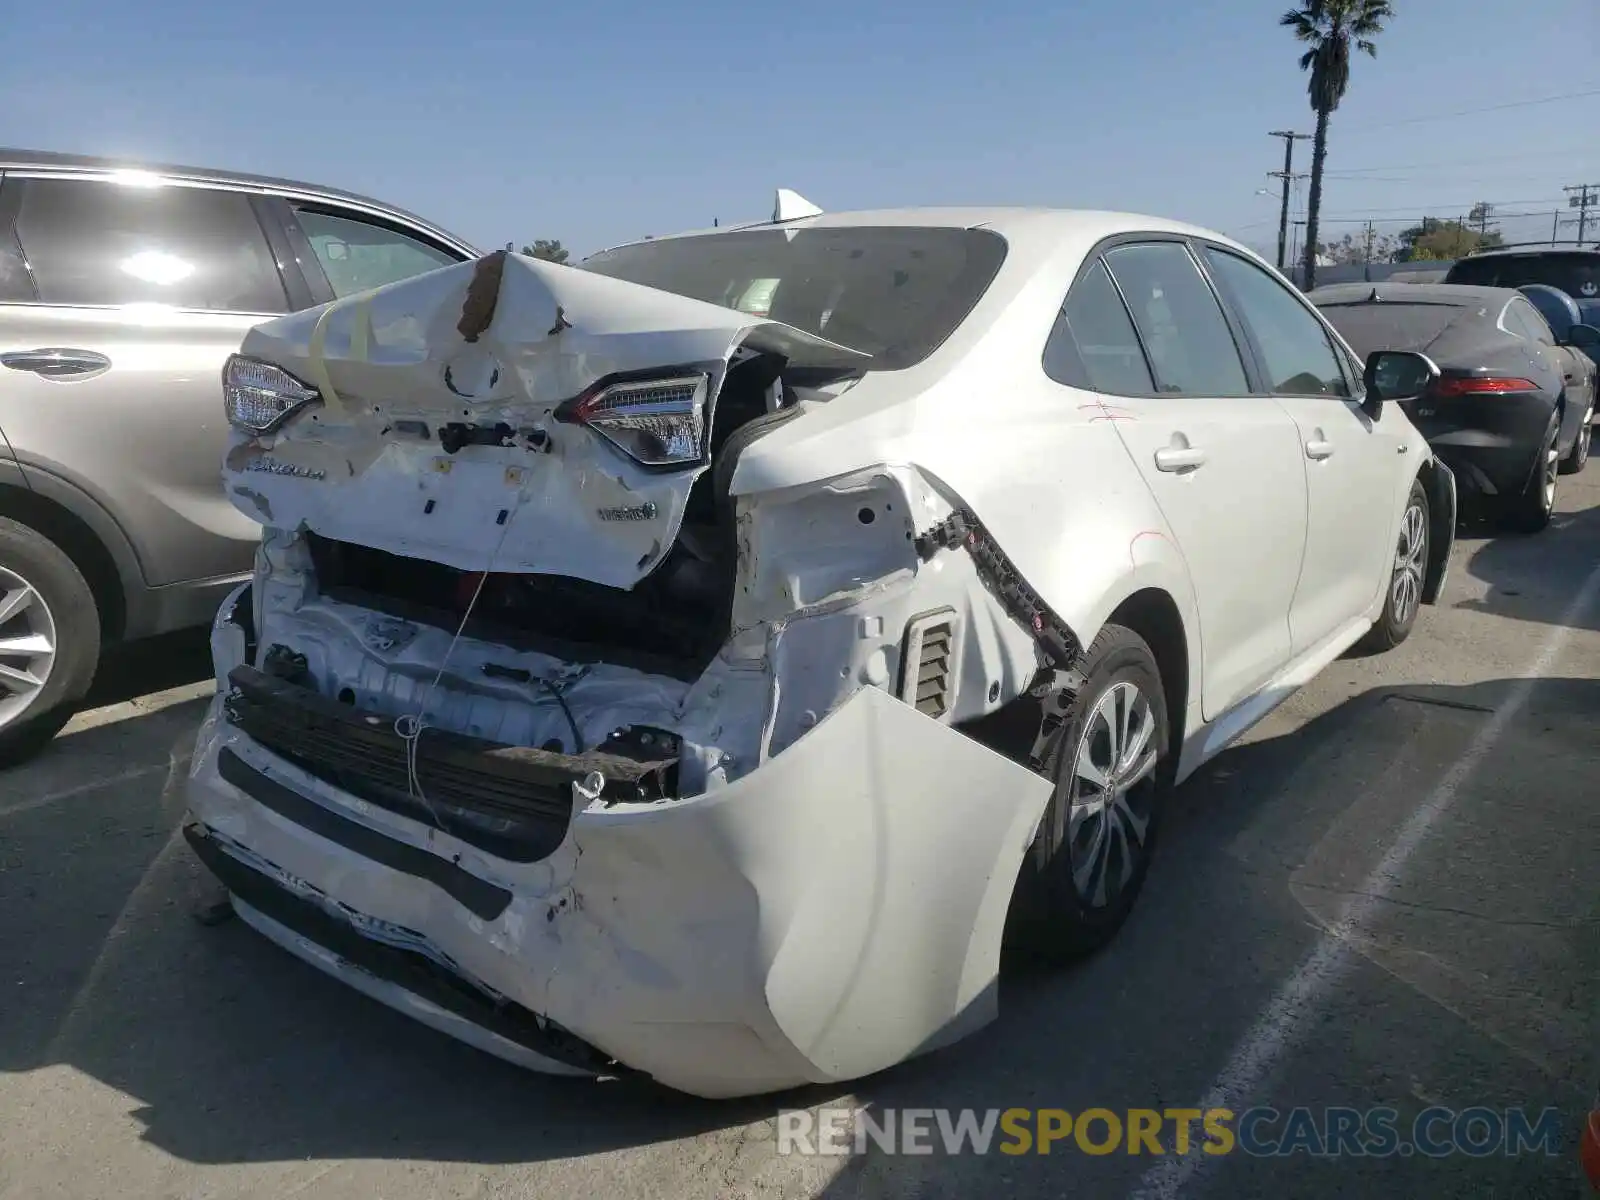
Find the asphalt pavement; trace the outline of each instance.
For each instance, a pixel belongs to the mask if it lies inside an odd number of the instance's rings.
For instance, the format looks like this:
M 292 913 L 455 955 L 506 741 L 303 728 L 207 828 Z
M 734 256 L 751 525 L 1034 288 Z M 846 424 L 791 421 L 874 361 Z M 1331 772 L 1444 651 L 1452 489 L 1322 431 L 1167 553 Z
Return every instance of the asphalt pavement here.
M 203 638 L 181 637 L 132 648 L 104 673 L 94 701 L 40 761 L 0 776 L 0 1197 L 415 1198 L 724 1197 L 1579 1197 L 1569 1119 L 1554 1154 L 1320 1156 L 1089 1154 L 1068 1137 L 1046 1154 L 781 1156 L 775 1134 L 777 1109 L 851 1105 L 879 1114 L 910 1109 L 1108 1109 L 1394 1108 L 1402 1126 L 1429 1107 L 1580 1111 L 1600 1079 L 1600 467 L 1562 483 L 1556 527 L 1529 538 L 1469 522 L 1458 542 L 1446 595 L 1395 653 L 1342 659 L 1180 790 L 1145 897 L 1121 938 L 1095 959 L 1056 973 L 1007 970 L 998 1023 L 966 1042 L 849 1086 L 714 1104 L 631 1084 L 552 1080 L 520 1072 L 424 1029 L 325 978 L 234 922 L 198 921 L 215 894 L 177 833 L 185 769 L 209 668 Z

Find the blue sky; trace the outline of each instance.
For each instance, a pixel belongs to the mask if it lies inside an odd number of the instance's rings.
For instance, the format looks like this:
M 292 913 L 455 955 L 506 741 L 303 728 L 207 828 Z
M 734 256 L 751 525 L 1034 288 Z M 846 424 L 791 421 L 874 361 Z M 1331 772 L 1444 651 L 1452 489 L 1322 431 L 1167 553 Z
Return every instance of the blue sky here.
M 1287 0 L 1088 0 L 1050 5 L 994 0 L 985 5 L 735 4 L 714 0 L 685 8 L 633 0 L 530 4 L 472 0 L 407 8 L 374 0 L 283 0 L 267 6 L 156 0 L 116 7 L 62 0 L 20 6 L 6 18 L 8 45 L 62 51 L 11 54 L 0 78 L 0 144 L 220 166 L 302 178 L 367 192 L 422 213 L 484 247 L 554 236 L 579 253 L 648 234 L 764 216 L 776 186 L 793 187 L 826 209 L 950 203 L 1010 203 L 1123 208 L 1192 220 L 1266 247 L 1275 240 L 1276 198 L 1256 195 L 1282 160 L 1268 129 L 1313 127 L 1293 40 L 1274 23 Z M 1335 236 L 1371 218 L 1389 232 L 1425 213 L 1456 214 L 1480 198 L 1531 216 L 1506 223 L 1508 234 L 1547 236 L 1562 185 L 1600 181 L 1600 6 L 1589 0 L 1394 0 L 1398 13 L 1375 59 L 1356 62 L 1351 93 L 1333 121 L 1325 211 Z M 1589 97 L 1438 120 L 1419 119 L 1587 90 Z M 1297 169 L 1309 168 L 1309 143 L 1297 147 Z

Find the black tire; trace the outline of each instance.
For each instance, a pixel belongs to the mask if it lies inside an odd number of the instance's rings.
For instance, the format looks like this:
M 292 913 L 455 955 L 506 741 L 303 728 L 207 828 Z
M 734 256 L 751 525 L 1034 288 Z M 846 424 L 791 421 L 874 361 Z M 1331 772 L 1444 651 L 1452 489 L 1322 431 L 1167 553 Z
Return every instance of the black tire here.
M 1527 483 L 1520 493 L 1507 498 L 1505 517 L 1507 525 L 1515 531 L 1531 534 L 1542 531 L 1550 524 L 1554 509 L 1555 480 L 1558 473 L 1550 457 L 1554 453 L 1559 432 L 1559 420 L 1554 418 L 1542 441 Z
M 101 631 L 98 609 L 90 589 L 73 561 L 48 539 L 30 527 L 6 518 L 0 518 L 0 567 L 28 583 L 43 601 L 54 626 L 56 656 L 43 686 L 27 709 L 0 726 L 0 767 L 15 766 L 41 751 L 73 714 L 92 684 L 99 659 Z M 0 663 L 10 665 L 12 660 L 0 658 Z
M 1559 474 L 1570 475 L 1579 473 L 1584 469 L 1589 458 L 1592 438 L 1592 422 L 1594 415 L 1593 407 L 1584 417 L 1573 445 L 1559 466 Z
M 1059 961 L 1085 955 L 1106 944 L 1122 925 L 1140 894 L 1155 847 L 1162 811 L 1172 786 L 1176 765 L 1164 692 L 1157 662 L 1145 641 L 1131 629 L 1107 624 L 1088 648 L 1081 670 L 1087 682 L 1072 701 L 1043 765 L 1057 786 L 1024 858 L 1007 917 L 1007 950 L 1035 960 Z M 1109 752 L 1106 724 L 1098 710 L 1103 703 L 1124 704 L 1130 695 L 1121 685 L 1129 685 L 1140 698 L 1153 723 L 1146 745 L 1155 751 L 1155 768 L 1124 794 L 1124 806 L 1113 806 L 1116 826 L 1086 813 L 1071 839 L 1074 801 L 1086 798 L 1076 768 L 1081 748 L 1091 746 L 1091 763 L 1099 750 Z M 1106 854 L 1095 871 L 1097 833 L 1108 840 Z M 1132 836 L 1139 816 L 1145 820 L 1142 841 Z M 1075 861 L 1084 871 L 1075 879 Z
M 1386 586 L 1384 608 L 1377 621 L 1361 642 L 1361 649 L 1371 652 L 1383 652 L 1399 646 L 1410 634 L 1420 611 L 1422 590 L 1426 583 L 1431 534 L 1430 509 L 1426 490 L 1419 479 L 1412 486 L 1403 515 L 1390 574 Z

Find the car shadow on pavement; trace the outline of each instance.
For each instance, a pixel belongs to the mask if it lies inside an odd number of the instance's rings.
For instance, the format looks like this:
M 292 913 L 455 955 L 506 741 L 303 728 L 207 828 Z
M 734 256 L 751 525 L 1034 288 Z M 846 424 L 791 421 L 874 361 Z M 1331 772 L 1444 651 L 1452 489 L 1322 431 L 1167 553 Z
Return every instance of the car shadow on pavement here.
M 1468 525 L 1466 535 L 1489 536 L 1489 540 L 1472 554 L 1467 564 L 1467 575 L 1488 585 L 1486 597 L 1461 601 L 1454 607 L 1508 617 L 1517 620 L 1555 625 L 1562 623 L 1573 596 L 1600 561 L 1600 503 L 1582 510 L 1557 512 L 1550 528 L 1535 535 L 1505 534 L 1489 526 Z M 1589 613 L 1578 622 L 1581 628 L 1600 631 L 1600 610 L 1591 605 Z
M 208 629 L 182 631 L 113 647 L 106 651 L 92 687 L 81 707 L 87 709 L 126 701 L 137 697 L 204 680 L 213 676 Z
M 1383 687 L 1364 693 L 1287 735 L 1229 750 L 1181 789 L 1147 893 L 1120 937 L 1100 954 L 1061 972 L 1004 975 L 999 1021 L 969 1041 L 856 1084 L 853 1104 L 875 1110 L 877 1130 L 887 1109 L 1112 1111 L 1195 1106 L 1333 917 L 1382 853 L 1386 819 L 1403 820 L 1440 780 L 1517 680 L 1472 686 Z M 1402 928 L 1376 936 L 1447 969 L 1444 987 L 1389 946 L 1361 949 L 1348 982 L 1333 990 L 1311 1036 L 1262 1082 L 1262 1094 L 1229 1098 L 1232 1104 L 1392 1106 L 1413 1116 L 1431 1099 L 1448 1106 L 1550 1104 L 1576 1113 L 1600 1076 L 1600 1030 L 1591 992 L 1600 976 L 1600 821 L 1569 829 L 1531 817 L 1531 830 L 1544 839 L 1579 839 L 1569 855 L 1534 851 L 1490 879 L 1453 841 L 1437 864 L 1419 851 L 1394 911 L 1408 914 Z M 946 1155 L 933 1121 L 933 1153 L 884 1155 L 873 1141 L 840 1164 L 824 1198 L 1128 1195 L 1155 1160 L 1127 1150 L 1087 1154 L 1069 1138 L 1047 1153 Z M 1363 1177 L 1349 1163 L 1232 1161 L 1227 1183 L 1203 1191 L 1227 1196 L 1468 1195 L 1575 1195 L 1569 1159 L 1469 1160 L 1458 1154 L 1452 1163 L 1373 1159 Z M 1535 796 L 1552 747 L 1566 760 L 1563 784 L 1596 777 L 1600 745 L 1586 733 L 1600 723 L 1600 680 L 1555 678 L 1540 685 L 1517 723 L 1540 743 L 1510 732 L 1484 758 L 1471 778 Z M 1521 892 L 1535 911 L 1548 900 L 1534 878 L 1565 880 L 1575 911 L 1548 923 L 1492 925 Z M 1510 993 L 1513 960 L 1545 1003 L 1502 1012 L 1491 1007 Z M 1476 922 L 1461 916 L 1446 877 L 1464 873 L 1475 905 L 1490 911 Z M 1585 791 L 1572 790 L 1568 817 L 1586 809 Z M 1551 941 L 1536 962 L 1529 929 Z M 1475 783 L 1467 782 L 1457 803 L 1476 806 Z M 1486 950 L 1485 923 L 1500 936 L 1497 950 Z M 1461 926 L 1424 928 L 1441 913 Z M 1343 876 L 1330 877 L 1329 847 Z M 1455 991 L 1455 972 L 1475 982 Z M 1564 1041 L 1549 1031 L 1560 1018 Z
M 64 738 L 70 762 L 93 762 L 113 743 L 140 748 L 123 766 L 146 774 L 28 807 L 26 796 L 0 803 L 0 979 L 7 991 L 0 1031 L 0 1109 L 14 1136 L 48 1138 L 59 1151 L 95 1159 L 132 1117 L 143 1141 L 182 1161 L 205 1164 L 365 1159 L 501 1164 L 560 1159 L 729 1131 L 717 1170 L 754 1187 L 793 1168 L 774 1151 L 773 1118 L 780 1108 L 847 1102 L 897 1106 L 1116 1108 L 1190 1105 L 1320 930 L 1289 881 L 1357 802 L 1376 804 L 1401 784 L 1397 758 L 1430 746 L 1435 720 L 1475 728 L 1516 682 L 1406 690 L 1420 704 L 1394 699 L 1394 687 L 1364 693 L 1294 731 L 1229 751 L 1179 791 L 1146 897 L 1119 939 L 1093 959 L 1053 972 L 1006 970 L 998 1022 L 969 1040 L 859 1083 L 730 1102 L 705 1102 L 645 1085 L 550 1079 L 517 1070 L 421 1027 L 315 972 L 234 921 L 208 927 L 194 918 L 216 894 L 176 831 L 182 810 L 182 769 L 200 710 L 198 702 Z M 838 1175 L 827 1195 L 1061 1194 L 1065 1169 L 1120 1187 L 1146 1164 L 1125 1154 L 1100 1158 L 862 1158 Z M 1600 718 L 1600 682 L 1554 679 L 1528 711 L 1577 714 L 1590 730 Z M 1558 1086 L 1469 1027 L 1470 1046 L 1511 1079 Z M 1379 996 L 1391 1021 L 1396 1008 L 1454 1030 L 1461 1020 L 1427 999 Z M 22 1074 L 63 1072 L 48 1090 L 74 1099 L 6 1103 Z M 1336 1050 L 1324 1065 L 1328 1103 L 1348 1056 Z M 1458 749 L 1440 741 L 1438 747 L 1440 772 Z

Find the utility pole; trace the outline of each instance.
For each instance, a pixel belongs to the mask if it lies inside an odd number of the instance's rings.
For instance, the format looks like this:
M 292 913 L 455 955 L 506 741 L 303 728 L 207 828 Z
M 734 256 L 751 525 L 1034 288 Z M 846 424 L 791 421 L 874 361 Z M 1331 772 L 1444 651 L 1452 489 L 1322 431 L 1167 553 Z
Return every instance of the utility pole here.
M 1558 232 L 1561 224 L 1561 214 L 1558 209 L 1553 215 L 1551 246 L 1557 245 Z
M 1281 131 L 1271 131 L 1270 136 L 1284 139 L 1284 164 L 1282 172 L 1269 173 L 1272 177 L 1281 178 L 1282 184 L 1281 205 L 1277 252 L 1277 265 L 1280 271 L 1285 269 L 1286 257 L 1286 243 L 1288 234 L 1290 189 L 1293 176 L 1292 166 L 1294 140 L 1310 140 L 1310 135 Z
M 1585 239 L 1587 224 L 1587 213 L 1590 208 L 1600 206 L 1600 184 L 1564 186 L 1563 191 L 1569 193 L 1568 206 L 1579 210 L 1578 223 L 1578 240 L 1581 244 Z
M 1364 263 L 1370 266 L 1372 259 L 1372 250 L 1374 238 L 1374 223 L 1370 218 L 1367 223 L 1365 248 L 1364 257 Z

